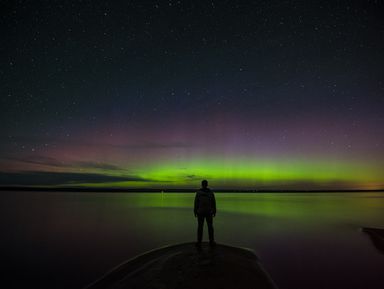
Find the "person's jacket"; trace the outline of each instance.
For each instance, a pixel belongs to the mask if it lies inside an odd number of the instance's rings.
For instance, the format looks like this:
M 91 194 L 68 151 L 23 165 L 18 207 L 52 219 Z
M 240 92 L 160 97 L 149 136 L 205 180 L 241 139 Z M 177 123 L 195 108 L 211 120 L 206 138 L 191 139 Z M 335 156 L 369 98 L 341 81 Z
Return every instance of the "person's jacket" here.
M 194 214 L 197 215 L 216 215 L 216 203 L 214 193 L 208 188 L 201 188 L 200 190 L 196 192 L 194 204 Z

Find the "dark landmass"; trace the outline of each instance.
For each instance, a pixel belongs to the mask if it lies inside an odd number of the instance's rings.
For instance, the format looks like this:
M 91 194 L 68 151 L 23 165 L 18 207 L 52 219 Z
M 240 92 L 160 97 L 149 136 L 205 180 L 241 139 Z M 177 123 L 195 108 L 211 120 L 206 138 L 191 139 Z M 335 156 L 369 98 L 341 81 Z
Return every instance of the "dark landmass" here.
M 135 193 L 139 192 L 154 193 L 164 192 L 165 193 L 196 192 L 197 188 L 185 189 L 187 188 L 173 189 L 149 188 L 109 188 L 105 187 L 101 188 L 77 187 L 38 187 L 16 186 L 0 186 L 0 191 L 29 191 L 34 192 L 38 191 L 55 192 L 94 192 L 109 193 L 107 192 L 116 193 Z M 325 193 L 333 193 L 335 192 L 340 193 L 347 192 L 345 193 L 356 192 L 384 192 L 384 189 L 376 190 L 317 190 L 290 190 L 284 189 L 280 190 L 276 190 L 238 189 L 220 189 L 215 188 L 215 192 L 224 193 L 231 193 L 235 192 L 244 193 L 296 193 L 294 192 L 301 193 L 316 193 L 320 192 Z
M 273 289 L 277 288 L 273 281 L 262 267 L 252 250 L 223 245 L 218 245 L 211 247 L 207 243 L 203 243 L 201 248 L 197 248 L 193 243 L 183 243 L 154 250 L 129 260 L 113 269 L 103 277 L 87 287 L 87 289 L 121 289 L 125 288 L 136 289 L 148 288 L 165 289 L 194 289 L 198 288 L 223 289 L 239 289 L 246 288 Z
M 384 229 L 377 228 L 373 228 L 363 227 L 362 230 L 364 232 L 369 236 L 373 244 L 376 248 L 378 250 L 382 253 L 384 254 Z

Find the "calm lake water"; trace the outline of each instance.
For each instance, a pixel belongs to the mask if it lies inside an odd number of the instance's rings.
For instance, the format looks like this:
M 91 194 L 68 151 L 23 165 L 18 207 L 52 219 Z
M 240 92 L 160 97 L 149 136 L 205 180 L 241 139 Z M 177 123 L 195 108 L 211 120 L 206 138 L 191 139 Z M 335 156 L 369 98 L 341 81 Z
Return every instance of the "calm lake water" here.
M 196 222 L 192 211 L 194 193 L 71 193 L 33 192 L 1 192 L 0 214 L 1 240 L 1 266 L 2 282 L 8 283 L 5 288 L 80 288 L 99 277 L 109 269 L 129 258 L 148 250 L 164 245 L 195 240 Z M 251 248 L 256 252 L 265 268 L 281 289 L 338 288 L 374 289 L 384 288 L 384 255 L 375 248 L 368 237 L 359 230 L 361 226 L 384 227 L 384 193 L 216 193 L 218 212 L 214 221 L 216 242 Z M 207 238 L 206 227 L 203 238 Z

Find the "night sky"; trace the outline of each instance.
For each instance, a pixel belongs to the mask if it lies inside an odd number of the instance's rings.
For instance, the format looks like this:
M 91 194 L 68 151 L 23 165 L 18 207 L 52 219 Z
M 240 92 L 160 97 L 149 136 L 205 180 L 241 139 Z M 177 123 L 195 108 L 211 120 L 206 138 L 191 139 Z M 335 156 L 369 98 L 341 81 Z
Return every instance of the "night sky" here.
M 85 1 L 2 1 L 0 5 L 1 21 L 0 87 L 1 103 L 0 126 L 0 186 L 70 186 L 148 188 L 198 188 L 201 179 L 207 178 L 212 188 L 267 189 L 384 189 L 384 6 L 383 1 L 105 1 Z

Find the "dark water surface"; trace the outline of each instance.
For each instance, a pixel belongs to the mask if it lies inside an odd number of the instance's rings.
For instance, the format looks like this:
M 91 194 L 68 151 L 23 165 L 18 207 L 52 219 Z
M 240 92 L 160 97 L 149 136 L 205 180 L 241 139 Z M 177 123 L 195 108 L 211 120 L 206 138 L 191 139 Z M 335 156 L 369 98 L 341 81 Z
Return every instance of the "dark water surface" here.
M 1 244 L 1 277 L 7 288 L 80 288 L 99 277 L 106 271 L 125 260 L 143 252 L 164 245 L 195 240 L 196 221 L 192 210 L 194 194 L 184 193 L 62 193 L 40 192 L 1 192 L 0 214 Z M 377 193 L 216 193 L 218 212 L 214 222 L 217 242 L 254 249 L 269 273 L 281 289 L 338 288 L 374 289 L 384 288 L 384 255 L 375 248 L 368 237 L 360 231 L 360 226 L 384 227 L 384 193 Z

